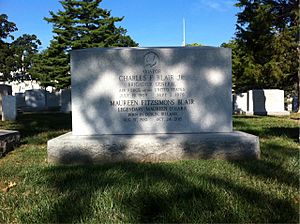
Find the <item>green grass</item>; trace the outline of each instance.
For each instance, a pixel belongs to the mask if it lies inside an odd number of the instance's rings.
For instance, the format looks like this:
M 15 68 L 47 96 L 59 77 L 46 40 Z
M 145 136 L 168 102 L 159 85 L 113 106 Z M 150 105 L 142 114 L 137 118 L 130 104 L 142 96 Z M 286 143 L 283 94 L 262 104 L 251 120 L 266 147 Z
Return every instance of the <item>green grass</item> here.
M 53 166 L 46 163 L 46 144 L 47 140 L 71 130 L 71 119 L 69 115 L 54 113 L 22 114 L 16 122 L 0 122 L 0 128 L 20 130 L 22 137 L 21 145 L 14 151 L 0 159 L 0 189 L 4 188 L 11 181 L 16 182 L 16 186 L 7 192 L 0 191 L 0 223 L 51 223 L 58 222 L 71 223 L 128 222 L 135 223 L 156 222 L 205 223 L 210 222 L 217 223 L 221 222 L 240 223 L 265 223 L 269 222 L 292 223 L 299 222 L 299 165 L 298 137 L 299 131 L 297 121 L 288 117 L 283 118 L 269 117 L 248 117 L 238 116 L 234 117 L 234 126 L 236 130 L 240 130 L 260 136 L 260 143 L 262 154 L 261 160 L 253 161 L 230 161 L 210 160 L 182 161 L 171 163 L 149 164 L 122 163 L 93 166 Z

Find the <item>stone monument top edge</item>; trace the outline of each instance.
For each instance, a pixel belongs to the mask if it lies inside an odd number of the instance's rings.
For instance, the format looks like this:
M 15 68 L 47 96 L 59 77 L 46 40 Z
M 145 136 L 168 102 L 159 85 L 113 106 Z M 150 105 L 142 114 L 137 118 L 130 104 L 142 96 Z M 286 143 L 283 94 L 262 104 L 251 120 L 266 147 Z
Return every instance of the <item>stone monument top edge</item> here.
M 71 54 L 75 52 L 94 51 L 99 51 L 120 50 L 145 50 L 162 49 L 160 50 L 167 49 L 200 49 L 205 50 L 222 49 L 226 49 L 231 51 L 231 48 L 218 47 L 212 46 L 184 46 L 186 47 L 180 46 L 156 46 L 158 47 L 153 46 L 149 47 L 106 47 L 92 48 L 88 48 L 71 50 L 70 52 Z

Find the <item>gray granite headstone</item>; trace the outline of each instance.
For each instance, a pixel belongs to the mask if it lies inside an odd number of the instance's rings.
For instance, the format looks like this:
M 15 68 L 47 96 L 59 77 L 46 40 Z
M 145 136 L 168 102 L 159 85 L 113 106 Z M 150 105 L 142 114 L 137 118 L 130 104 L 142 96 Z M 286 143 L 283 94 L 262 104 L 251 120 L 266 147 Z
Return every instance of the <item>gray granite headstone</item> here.
M 22 108 L 26 106 L 25 98 L 25 94 L 23 93 L 15 93 L 17 108 Z
M 126 160 L 140 162 L 157 162 L 184 159 L 212 158 L 225 159 L 256 159 L 260 157 L 258 137 L 245 133 L 233 131 L 232 126 L 231 79 L 231 49 L 207 47 L 174 47 L 172 48 L 104 48 L 77 50 L 71 52 L 72 114 L 72 132 L 48 141 L 48 159 L 49 163 L 71 164 L 117 162 Z
M 4 84 L 0 84 L 0 113 L 2 113 L 2 102 L 3 96 L 10 95 L 12 95 L 12 86 Z
M 17 115 L 16 98 L 15 96 L 5 95 L 7 96 L 3 96 L 2 101 L 2 121 L 6 121 L 10 120 L 12 121 L 16 119 Z
M 37 109 L 44 109 L 46 105 L 45 96 L 45 91 L 40 89 L 35 89 L 31 90 L 26 90 L 25 93 L 25 102 L 27 107 L 29 107 Z
M 46 98 L 47 96 L 46 100 L 47 108 L 55 108 L 60 106 L 60 93 L 58 92 L 53 92 L 51 93 L 47 91 L 46 94 Z
M 223 48 L 204 47 L 200 48 L 190 48 L 169 48 L 137 49 L 133 48 L 121 49 L 94 49 L 73 51 L 71 55 L 72 72 L 72 97 L 73 135 L 125 134 L 178 133 L 225 132 L 232 132 L 231 97 L 231 50 Z
M 67 113 L 71 112 L 72 108 L 71 110 L 71 90 L 69 89 L 62 89 L 60 93 L 60 98 L 61 112 L 66 113 Z
M 17 131 L 0 129 L 0 158 L 4 156 L 9 152 L 13 150 L 19 145 L 20 139 L 20 133 Z

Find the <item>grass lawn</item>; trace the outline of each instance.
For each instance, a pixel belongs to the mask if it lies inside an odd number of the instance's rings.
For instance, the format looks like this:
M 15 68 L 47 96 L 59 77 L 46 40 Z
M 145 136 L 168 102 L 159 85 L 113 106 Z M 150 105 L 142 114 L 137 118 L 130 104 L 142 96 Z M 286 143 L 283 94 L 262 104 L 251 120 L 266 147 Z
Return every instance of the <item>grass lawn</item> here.
M 172 163 L 148 164 L 122 163 L 93 166 L 62 167 L 49 165 L 46 161 L 47 154 L 46 145 L 47 140 L 71 130 L 71 119 L 70 115 L 55 113 L 22 114 L 16 122 L 0 122 L 0 128 L 17 130 L 21 131 L 22 141 L 20 147 L 6 156 L 0 159 L 0 223 L 51 223 L 58 222 L 71 223 L 128 222 L 135 223 L 156 222 L 205 223 L 209 222 L 252 223 L 264 223 L 269 222 L 292 223 L 299 222 L 299 146 L 297 142 L 299 134 L 297 116 L 281 118 L 271 117 L 252 117 L 238 116 L 234 117 L 234 129 L 254 134 L 259 136 L 262 155 L 261 161 L 216 161 L 212 160 L 180 161 Z M 1 190 L 8 186 L 10 181 L 17 184 L 8 191 Z

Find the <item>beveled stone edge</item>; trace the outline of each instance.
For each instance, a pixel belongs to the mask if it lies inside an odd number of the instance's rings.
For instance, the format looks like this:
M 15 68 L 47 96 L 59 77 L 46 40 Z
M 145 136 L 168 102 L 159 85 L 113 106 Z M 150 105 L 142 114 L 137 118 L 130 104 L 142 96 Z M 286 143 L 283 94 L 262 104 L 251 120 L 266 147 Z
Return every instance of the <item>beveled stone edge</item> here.
M 143 135 L 112 135 L 90 136 L 75 136 L 70 132 L 56 138 L 49 140 L 47 145 L 48 155 L 48 163 L 70 165 L 83 164 L 96 164 L 125 161 L 140 162 L 166 162 L 179 160 L 210 159 L 241 160 L 246 159 L 260 159 L 259 137 L 243 132 L 217 133 L 185 134 L 165 134 Z
M 20 143 L 20 133 L 19 131 L 11 130 L 0 129 L 0 158 L 3 157 L 11 151 L 13 151 Z

